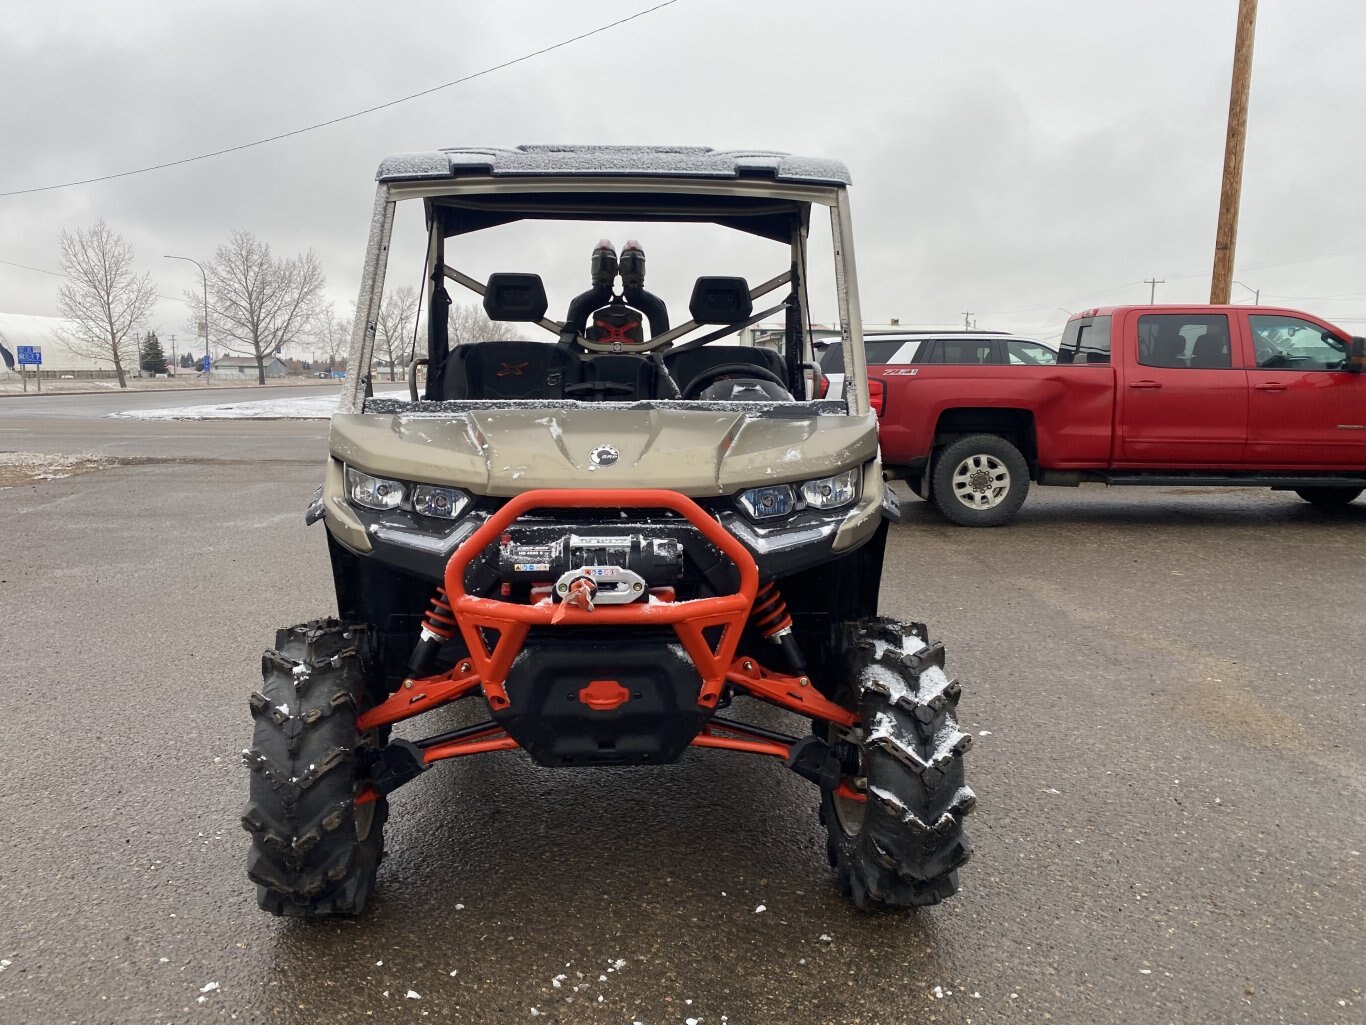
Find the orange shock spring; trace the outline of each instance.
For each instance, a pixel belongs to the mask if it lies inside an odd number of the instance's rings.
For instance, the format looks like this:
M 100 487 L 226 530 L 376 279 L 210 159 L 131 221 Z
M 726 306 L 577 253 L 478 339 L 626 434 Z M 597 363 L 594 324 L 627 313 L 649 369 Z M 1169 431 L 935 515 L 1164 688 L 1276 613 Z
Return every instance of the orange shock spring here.
M 430 607 L 424 616 L 423 625 L 424 631 L 443 641 L 449 641 L 455 636 L 457 625 L 444 587 L 438 586 L 430 602 Z
M 765 639 L 773 640 L 784 631 L 792 628 L 792 620 L 788 613 L 787 605 L 776 585 L 772 580 L 760 586 L 751 614 L 751 621 Z

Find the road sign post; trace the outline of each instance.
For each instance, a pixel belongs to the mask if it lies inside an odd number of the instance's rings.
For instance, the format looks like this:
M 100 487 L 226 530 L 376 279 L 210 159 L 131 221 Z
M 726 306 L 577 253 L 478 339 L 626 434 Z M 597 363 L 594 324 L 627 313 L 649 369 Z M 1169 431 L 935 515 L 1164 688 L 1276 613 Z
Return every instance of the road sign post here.
M 16 345 L 17 361 L 20 367 L 21 379 L 24 384 L 24 389 L 26 393 L 26 378 L 27 372 L 24 368 L 30 365 L 38 368 L 35 372 L 35 379 L 37 383 L 37 390 L 41 393 L 41 373 L 42 355 L 40 346 L 30 346 Z

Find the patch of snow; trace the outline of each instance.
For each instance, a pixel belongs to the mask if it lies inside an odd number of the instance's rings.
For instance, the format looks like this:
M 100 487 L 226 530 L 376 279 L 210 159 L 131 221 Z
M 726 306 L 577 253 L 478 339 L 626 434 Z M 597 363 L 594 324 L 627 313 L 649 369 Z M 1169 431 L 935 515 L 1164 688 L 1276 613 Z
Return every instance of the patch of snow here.
M 337 395 L 330 392 L 324 395 L 265 399 L 231 403 L 204 404 L 137 410 L 125 410 L 107 414 L 111 418 L 142 420 L 207 420 L 230 419 L 329 419 L 336 410 L 339 400 Z M 405 392 L 388 392 L 379 397 L 403 397 Z
M 220 987 L 219 983 L 215 981 L 211 981 L 203 986 L 200 991 L 202 993 L 208 993 L 219 989 Z
M 290 711 L 288 703 L 283 703 L 276 706 L 276 710 L 278 711 L 283 715 L 288 716 L 290 715 Z
M 833 942 L 832 937 L 828 934 L 822 933 L 819 937 L 819 941 L 823 943 L 828 943 Z
M 759 904 L 754 909 L 756 914 L 761 913 L 766 911 L 766 906 L 763 904 Z
M 410 989 L 405 994 L 405 999 L 419 1000 L 421 999 L 420 994 L 414 990 Z

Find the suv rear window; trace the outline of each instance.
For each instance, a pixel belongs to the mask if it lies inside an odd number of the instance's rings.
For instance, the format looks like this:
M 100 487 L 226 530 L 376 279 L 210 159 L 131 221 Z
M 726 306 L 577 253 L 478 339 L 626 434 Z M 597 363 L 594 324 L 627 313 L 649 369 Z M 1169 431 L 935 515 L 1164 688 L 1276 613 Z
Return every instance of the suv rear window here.
M 864 342 L 866 361 L 868 365 L 884 365 L 906 344 L 906 339 L 881 339 L 865 337 Z M 844 373 L 843 350 L 843 341 L 829 343 L 821 352 L 817 361 L 824 373 Z

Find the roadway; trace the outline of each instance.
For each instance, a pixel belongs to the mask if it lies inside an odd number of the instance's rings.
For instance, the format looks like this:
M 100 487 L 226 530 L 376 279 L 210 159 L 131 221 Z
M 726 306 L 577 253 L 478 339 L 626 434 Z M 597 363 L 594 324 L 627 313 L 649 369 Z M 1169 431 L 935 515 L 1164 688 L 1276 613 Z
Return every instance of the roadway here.
M 1366 499 L 1333 516 L 1271 492 L 1051 489 L 1032 495 L 1014 527 L 987 532 L 953 528 L 918 501 L 891 534 L 883 593 L 886 613 L 928 621 L 964 685 L 963 726 L 978 735 L 968 771 L 980 798 L 960 896 L 911 915 L 857 913 L 834 892 L 811 786 L 775 763 L 712 750 L 659 769 L 548 771 L 511 752 L 443 764 L 394 795 L 378 894 L 360 921 L 280 922 L 260 913 L 242 869 L 248 840 L 237 824 L 248 778 L 237 757 L 251 735 L 246 701 L 275 628 L 333 610 L 323 528 L 302 525 L 325 449 L 323 422 L 142 423 L 105 419 L 106 398 L 0 401 L 0 450 L 93 451 L 151 461 L 0 491 L 8 547 L 1 574 L 7 732 L 1 749 L 0 1022 L 273 1022 L 796 1023 L 1362 1023 L 1366 1018 L 1366 689 L 1361 630 L 1366 599 Z

